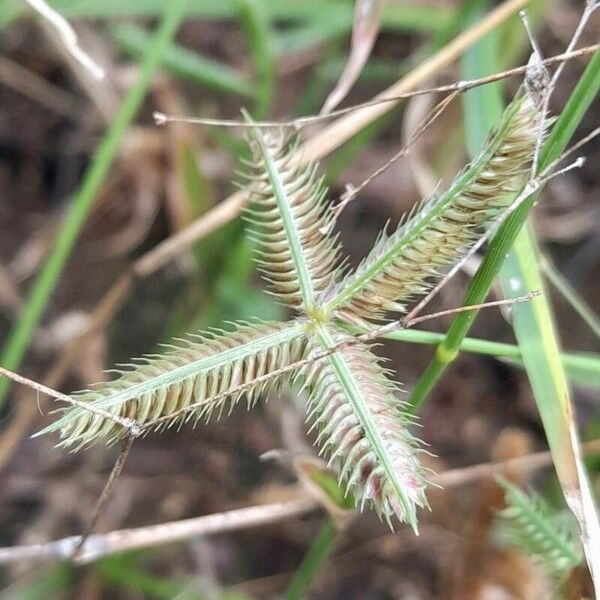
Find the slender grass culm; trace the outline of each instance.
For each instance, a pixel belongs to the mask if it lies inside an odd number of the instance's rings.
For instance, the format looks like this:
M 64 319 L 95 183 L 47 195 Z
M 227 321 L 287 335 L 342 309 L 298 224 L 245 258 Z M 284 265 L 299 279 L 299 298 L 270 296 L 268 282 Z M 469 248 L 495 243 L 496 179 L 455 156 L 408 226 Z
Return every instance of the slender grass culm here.
M 457 264 L 512 203 L 528 179 L 535 147 L 547 124 L 536 89 L 523 85 L 474 161 L 463 170 L 444 193 L 422 201 L 393 232 L 383 231 L 371 252 L 354 272 L 347 268 L 337 236 L 332 230 L 333 214 L 326 199 L 327 191 L 314 163 L 300 167 L 298 143 L 279 132 L 265 133 L 259 127 L 249 126 L 248 140 L 252 153 L 249 178 L 251 195 L 246 217 L 255 245 L 257 263 L 274 296 L 297 313 L 290 321 L 281 323 L 238 323 L 228 332 L 220 331 L 179 340 L 162 355 L 145 357 L 121 372 L 115 380 L 75 394 L 76 398 L 117 417 L 131 419 L 146 431 L 206 419 L 230 410 L 243 395 L 250 406 L 264 393 L 286 382 L 308 392 L 308 419 L 317 433 L 317 444 L 359 506 L 370 505 L 381 519 L 392 525 L 392 516 L 417 528 L 417 508 L 426 506 L 427 471 L 419 465 L 419 442 L 410 431 L 410 419 L 397 396 L 396 384 L 368 344 L 352 336 L 352 326 L 385 321 L 395 313 L 405 313 L 407 303 L 428 291 L 447 269 Z M 127 434 L 126 428 L 113 420 L 74 405 L 43 432 L 60 431 L 62 446 L 78 449 L 100 441 L 111 443 Z

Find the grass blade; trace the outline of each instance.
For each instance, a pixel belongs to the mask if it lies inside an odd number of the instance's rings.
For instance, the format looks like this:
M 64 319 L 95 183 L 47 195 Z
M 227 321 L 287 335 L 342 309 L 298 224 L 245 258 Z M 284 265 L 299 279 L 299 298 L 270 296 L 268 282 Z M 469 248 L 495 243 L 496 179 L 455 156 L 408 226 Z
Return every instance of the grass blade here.
M 336 537 L 336 530 L 332 519 L 327 518 L 318 533 L 312 545 L 302 561 L 283 597 L 284 600 L 300 600 L 304 599 L 311 583 L 318 572 L 326 562 L 333 551 Z
M 566 376 L 561 364 L 559 346 L 554 329 L 551 311 L 546 299 L 542 296 L 520 307 L 515 307 L 513 326 L 523 354 L 523 359 L 547 436 L 556 470 L 568 505 L 578 520 L 587 561 L 597 589 L 600 584 L 600 525 L 582 460 L 580 446 L 574 422 Z M 543 285 L 536 261 L 531 258 L 537 256 L 535 240 L 526 230 L 521 230 L 535 199 L 532 197 L 510 216 L 498 233 L 470 287 L 463 304 L 478 303 L 477 297 L 485 298 L 495 275 L 514 242 L 514 249 L 502 269 L 501 280 L 504 290 L 512 295 L 523 289 L 542 289 Z M 577 86 L 545 146 L 540 163 L 540 170 L 560 155 L 600 86 L 597 52 Z M 456 356 L 460 343 L 476 314 L 471 314 L 466 318 L 454 320 L 445 341 L 438 347 L 435 360 L 430 364 L 411 398 L 414 408 L 422 402 L 450 361 Z M 501 116 L 493 113 L 480 88 L 469 92 L 479 99 L 480 110 L 490 119 L 489 126 Z M 493 72 L 496 65 L 488 53 L 481 52 L 479 65 L 474 64 L 478 70 Z M 466 113 L 466 120 L 473 114 L 472 110 Z M 467 76 L 477 76 L 472 71 Z
M 67 18 L 106 18 L 141 17 L 154 18 L 163 14 L 165 5 L 164 0 L 80 0 L 53 0 L 52 6 Z M 289 20 L 316 21 L 344 20 L 348 31 L 352 28 L 353 9 L 351 4 L 343 0 L 302 0 L 263 0 L 262 3 L 266 14 L 270 20 L 281 19 Z M 383 25 L 388 29 L 412 31 L 441 31 L 449 22 L 455 13 L 451 9 L 435 6 L 402 3 L 401 6 L 387 6 L 383 16 Z M 185 17 L 219 19 L 236 18 L 239 0 L 195 0 L 186 7 Z M 3 0 L 2 11 L 0 15 L 0 28 L 5 26 L 18 17 L 26 13 L 22 0 Z
M 116 157 L 122 138 L 144 99 L 153 74 L 159 65 L 161 57 L 173 36 L 182 18 L 187 0 L 176 0 L 171 3 L 160 24 L 154 37 L 154 42 L 150 47 L 140 68 L 140 74 L 136 83 L 129 91 L 117 115 L 111 124 L 85 174 L 63 223 L 51 253 L 33 286 L 25 306 L 3 349 L 0 359 L 0 364 L 10 370 L 17 370 L 22 362 L 31 338 L 38 325 L 63 269 L 78 237 L 92 204 Z M 1 407 L 9 387 L 9 381 L 4 378 L 0 380 L 0 405 Z
M 44 600 L 54 597 L 67 597 L 71 587 L 77 582 L 78 574 L 75 568 L 68 564 L 61 564 L 44 570 L 38 570 L 29 577 L 23 582 L 19 582 L 6 587 L 0 593 L 0 600 Z
M 561 357 L 563 368 L 572 382 L 595 388 L 600 388 L 600 355 L 591 353 L 570 353 L 562 352 Z M 460 350 L 464 352 L 492 356 L 517 367 L 523 368 L 524 364 L 520 347 L 517 345 L 466 337 L 461 340 Z M 394 341 L 430 345 L 437 345 L 445 340 L 446 335 L 441 333 L 412 329 L 408 329 L 385 334 L 383 338 Z
M 268 114 L 273 99 L 275 83 L 275 62 L 271 37 L 270 22 L 262 4 L 259 0 L 239 0 L 238 7 L 240 20 L 248 39 L 249 48 L 254 59 L 256 91 L 255 96 L 254 118 L 258 120 L 264 119 Z
M 290 30 L 277 31 L 274 35 L 273 44 L 277 55 L 288 55 L 296 53 L 300 53 L 314 47 L 335 41 L 347 34 L 349 29 L 348 24 L 345 18 L 336 19 L 335 15 L 331 18 L 326 18 L 321 21 L 310 22 L 305 25 L 298 26 Z
M 176 45 L 170 45 L 163 53 L 161 62 L 163 67 L 177 76 L 185 78 L 218 91 L 250 97 L 254 97 L 254 92 L 250 83 L 233 69 L 224 64 L 204 57 L 196 53 Z M 144 56 L 148 51 L 153 42 L 152 37 L 141 28 L 133 25 L 123 25 L 115 28 L 112 32 L 112 36 L 124 51 L 137 58 Z
M 556 470 L 567 504 L 579 523 L 584 551 L 596 592 L 600 594 L 600 522 L 592 491 L 583 460 L 568 383 L 560 359 L 560 346 L 548 297 L 543 295 L 520 307 L 515 307 L 513 313 L 513 329 L 523 353 L 523 359 L 548 441 Z M 532 226 L 521 230 L 510 253 L 500 272 L 500 280 L 504 291 L 514 293 L 522 285 L 542 290 L 543 282 L 539 267 L 540 256 Z M 563 152 L 577 125 L 572 119 L 564 121 L 562 114 L 545 148 L 540 163 L 540 169 Z M 584 97 L 591 99 L 597 94 L 600 83 L 599 52 L 596 52 L 580 83 L 584 80 L 591 66 L 592 72 Z M 584 114 L 574 110 L 569 101 L 567 115 Z
M 581 454 L 580 443 L 574 420 L 573 408 L 566 376 L 560 360 L 560 350 L 552 313 L 547 297 L 543 295 L 520 307 L 515 306 L 512 315 L 513 328 L 523 354 L 523 360 L 545 430 L 557 474 L 567 503 L 579 522 L 582 540 L 588 564 L 597 591 L 600 591 L 600 524 Z M 532 228 L 530 226 L 520 232 L 510 253 L 501 269 L 500 280 L 505 294 L 515 294 L 520 289 L 543 289 L 543 282 L 538 265 L 539 253 Z
M 502 114 L 503 106 L 501 92 L 502 82 L 496 82 L 468 92 L 463 96 L 463 104 L 465 117 L 464 124 L 466 146 L 470 157 L 476 156 L 484 139 L 483 135 L 498 122 Z M 498 55 L 499 31 L 494 30 L 473 47 L 466 52 L 461 62 L 461 74 L 463 78 L 482 76 L 490 72 L 498 65 L 496 59 Z M 483 9 L 470 16 L 470 21 L 474 22 L 482 17 Z M 485 6 L 485 1 L 480 2 L 480 10 Z

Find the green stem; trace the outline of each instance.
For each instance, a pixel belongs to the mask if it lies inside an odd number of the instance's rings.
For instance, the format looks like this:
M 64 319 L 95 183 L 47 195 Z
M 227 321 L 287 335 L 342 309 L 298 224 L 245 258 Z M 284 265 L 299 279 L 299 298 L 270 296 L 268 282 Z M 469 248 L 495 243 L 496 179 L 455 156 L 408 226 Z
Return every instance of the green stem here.
M 444 340 L 438 345 L 434 356 L 412 391 L 409 401 L 410 410 L 415 413 L 425 400 L 447 368 L 457 357 L 464 338 L 477 314 L 477 311 L 469 311 L 460 314 L 453 320 Z M 485 86 L 469 92 L 464 96 L 464 111 L 470 118 L 465 120 L 465 129 L 466 145 L 470 154 L 474 155 L 481 141 L 479 128 L 484 127 L 486 131 L 494 117 L 492 111 L 497 111 L 501 106 L 498 96 L 498 85 L 491 87 Z M 470 71 L 484 63 L 487 67 L 492 67 L 497 55 L 497 37 L 488 36 L 487 39 L 482 40 L 466 53 L 461 63 L 461 72 L 473 75 Z M 483 302 L 499 269 L 499 265 L 494 269 L 483 269 L 483 263 L 471 283 L 462 304 L 471 303 L 472 298 L 483 298 L 478 303 Z M 477 16 L 477 11 L 482 10 L 485 2 L 476 2 L 472 13 L 466 23 L 472 22 Z M 468 122 L 477 117 L 478 127 L 470 126 Z M 502 255 L 497 251 L 494 258 L 501 263 Z M 485 259 L 493 252 L 493 242 Z M 502 233 L 501 229 L 496 238 Z
M 172 43 L 162 55 L 161 64 L 167 70 L 177 76 L 188 79 L 204 86 L 229 94 L 237 94 L 251 98 L 255 95 L 252 86 L 246 78 L 227 65 L 210 59 Z M 111 30 L 111 34 L 122 50 L 128 54 L 137 58 L 143 57 L 147 53 L 154 42 L 153 38 L 140 27 L 133 25 L 120 25 Z
M 460 350 L 465 352 L 494 357 L 500 359 L 512 359 L 520 365 L 522 364 L 522 351 L 518 345 L 466 337 L 461 340 Z M 561 360 L 566 370 L 583 370 L 591 375 L 596 375 L 600 379 L 600 355 L 590 353 L 590 355 L 564 352 L 561 356 Z M 416 330 L 404 330 L 387 334 L 381 337 L 394 341 L 404 342 L 427 345 L 436 345 L 443 341 L 447 335 L 441 333 Z
M 275 63 L 269 18 L 263 8 L 263 4 L 253 0 L 238 0 L 239 14 L 242 25 L 245 29 L 250 50 L 254 60 L 256 83 L 254 119 L 261 120 L 267 117 L 273 99 L 275 83 Z
M 187 0 L 175 0 L 170 3 L 142 65 L 137 82 L 129 91 L 117 115 L 107 131 L 95 156 L 84 176 L 80 187 L 66 216 L 51 253 L 41 272 L 34 283 L 24 308 L 4 347 L 0 360 L 0 364 L 10 370 L 17 370 L 21 364 L 31 339 L 39 323 L 64 267 L 78 237 L 92 204 L 110 169 L 117 155 L 121 140 L 144 99 L 152 77 L 160 61 L 162 54 L 170 42 L 182 18 Z M 3 377 L 0 381 L 0 407 L 2 405 L 9 387 L 9 381 Z
M 597 51 L 588 65 L 568 101 L 543 148 L 540 160 L 540 170 L 544 168 L 560 156 L 600 88 L 600 51 Z M 472 281 L 463 300 L 462 305 L 478 304 L 484 302 L 506 256 L 510 251 L 527 217 L 537 198 L 535 193 L 518 207 L 507 219 L 491 242 L 489 250 Z M 457 315 L 452 322 L 444 340 L 437 348 L 435 357 L 428 366 L 413 391 L 409 402 L 411 411 L 416 412 L 447 368 L 458 354 L 461 344 L 478 312 L 470 311 Z
M 300 600 L 304 599 L 311 583 L 318 572 L 326 562 L 331 554 L 335 544 L 336 530 L 333 522 L 329 517 L 323 524 L 307 554 L 302 561 L 283 597 L 286 600 Z

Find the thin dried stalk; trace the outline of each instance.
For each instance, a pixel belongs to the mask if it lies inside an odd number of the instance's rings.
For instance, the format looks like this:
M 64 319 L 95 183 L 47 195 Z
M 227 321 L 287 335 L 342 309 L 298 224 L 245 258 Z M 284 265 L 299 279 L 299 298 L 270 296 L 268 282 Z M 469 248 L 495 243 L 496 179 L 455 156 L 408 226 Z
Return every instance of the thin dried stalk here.
M 387 101 L 382 104 L 378 100 L 399 96 L 415 89 L 433 75 L 450 65 L 466 50 L 525 6 L 528 0 L 506 0 L 474 26 L 458 36 L 432 57 L 421 64 L 410 73 L 379 94 L 373 99 L 379 104 L 353 111 L 324 129 L 301 146 L 300 150 L 305 164 L 320 159 L 349 139 L 369 123 L 393 108 L 399 100 Z M 143 276 L 155 271 L 162 267 L 183 250 L 234 218 L 239 214 L 245 202 L 245 196 L 241 191 L 230 196 L 205 215 L 198 219 L 184 230 L 162 242 L 138 260 L 135 269 L 136 274 Z
M 87 563 L 118 552 L 155 546 L 184 540 L 203 535 L 208 535 L 271 523 L 318 509 L 318 502 L 311 496 L 302 496 L 293 500 L 243 508 L 231 511 L 133 529 L 118 530 L 103 534 L 94 534 L 88 538 L 77 560 L 81 563 Z M 452 488 L 505 472 L 529 472 L 551 466 L 553 461 L 550 452 L 540 452 L 500 462 L 490 462 L 449 470 L 431 477 L 432 482 L 445 488 Z M 0 548 L 0 564 L 8 564 L 23 561 L 64 560 L 69 558 L 81 536 L 73 536 L 46 543 Z M 582 445 L 586 455 L 600 454 L 600 440 L 593 440 Z

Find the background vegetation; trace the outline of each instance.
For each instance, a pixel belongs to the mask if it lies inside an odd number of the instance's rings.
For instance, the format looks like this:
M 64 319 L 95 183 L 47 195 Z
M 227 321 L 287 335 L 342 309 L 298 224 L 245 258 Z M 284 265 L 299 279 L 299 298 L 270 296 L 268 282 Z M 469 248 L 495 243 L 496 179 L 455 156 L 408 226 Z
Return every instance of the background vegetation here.
M 402 331 L 380 347 L 420 415 L 421 435 L 436 456 L 428 462 L 439 473 L 477 463 L 518 458 L 525 467 L 504 472 L 514 483 L 535 486 L 546 499 L 544 511 L 528 511 L 527 499 L 510 487 L 505 520 L 538 527 L 529 539 L 518 539 L 494 517 L 505 505 L 505 488 L 484 469 L 476 477 L 461 469 L 430 494 L 431 514 L 422 513 L 419 538 L 407 527 L 392 534 L 371 515 L 353 516 L 328 476 L 300 457 L 314 452 L 304 433 L 302 400 L 286 392 L 282 402 L 262 403 L 251 413 L 238 406 L 229 420 L 138 440 L 96 531 L 143 526 L 256 505 L 295 501 L 316 484 L 325 504 L 272 523 L 109 556 L 84 567 L 18 562 L 3 568 L 4 598 L 302 598 L 480 598 L 491 589 L 502 589 L 511 597 L 537 598 L 560 593 L 575 598 L 591 594 L 574 523 L 564 525 L 561 489 L 577 486 L 577 458 L 570 448 L 569 428 L 575 421 L 564 400 L 571 398 L 584 439 L 595 440 L 598 430 L 599 322 L 591 307 L 598 304 L 598 139 L 581 150 L 589 159 L 583 167 L 552 182 L 541 196 L 525 231 L 516 237 L 533 201 L 513 216 L 480 263 L 474 259 L 440 294 L 431 310 L 484 301 L 489 286 L 497 297 L 517 278 L 528 289 L 545 289 L 545 298 L 512 310 L 443 318 L 430 325 L 432 332 Z M 242 105 L 256 118 L 286 119 L 318 113 L 347 62 L 354 4 L 343 0 L 183 1 L 178 2 L 86 0 L 50 3 L 76 26 L 82 46 L 106 68 L 107 78 L 98 82 L 66 55 L 47 25 L 16 0 L 5 0 L 0 9 L 1 40 L 0 201 L 0 364 L 58 389 L 71 390 L 108 377 L 103 369 L 154 349 L 159 343 L 190 330 L 205 329 L 233 319 L 284 318 L 283 309 L 263 292 L 233 200 L 235 169 L 248 152 L 237 130 L 177 124 L 156 128 L 151 112 L 238 119 Z M 2 380 L 0 442 L 2 547 L 36 543 L 82 532 L 118 452 L 106 447 L 73 456 L 53 447 L 56 439 L 29 436 L 53 420 L 48 399 Z M 365 101 L 406 74 L 434 64 L 418 87 L 482 76 L 526 62 L 530 49 L 517 15 L 519 2 L 464 53 L 428 64 L 458 36 L 469 33 L 494 7 L 482 0 L 388 2 L 375 48 L 346 104 Z M 474 153 L 521 81 L 515 78 L 469 91 L 454 102 L 403 158 L 366 187 L 339 217 L 343 243 L 355 264 L 370 250 L 377 232 L 388 219 L 396 220 L 440 180 L 447 181 Z M 354 129 L 319 138 L 320 124 L 304 129 L 303 136 L 322 141 L 323 170 L 335 196 L 364 180 L 400 148 L 432 105 L 428 95 L 386 107 Z M 550 106 L 561 117 L 541 158 L 547 164 L 569 144 L 598 127 L 595 98 L 600 81 L 599 52 L 568 63 Z M 563 52 L 581 15 L 581 2 L 529 2 L 528 10 L 545 56 Z M 532 453 L 545 450 L 550 442 L 558 478 L 551 469 L 533 471 Z M 588 25 L 580 45 L 598 42 L 598 15 Z M 598 489 L 598 462 L 589 458 L 591 486 Z M 281 447 L 278 460 L 262 461 L 262 454 Z M 532 525 L 531 512 L 548 518 Z M 183 230 L 194 234 L 179 244 Z

